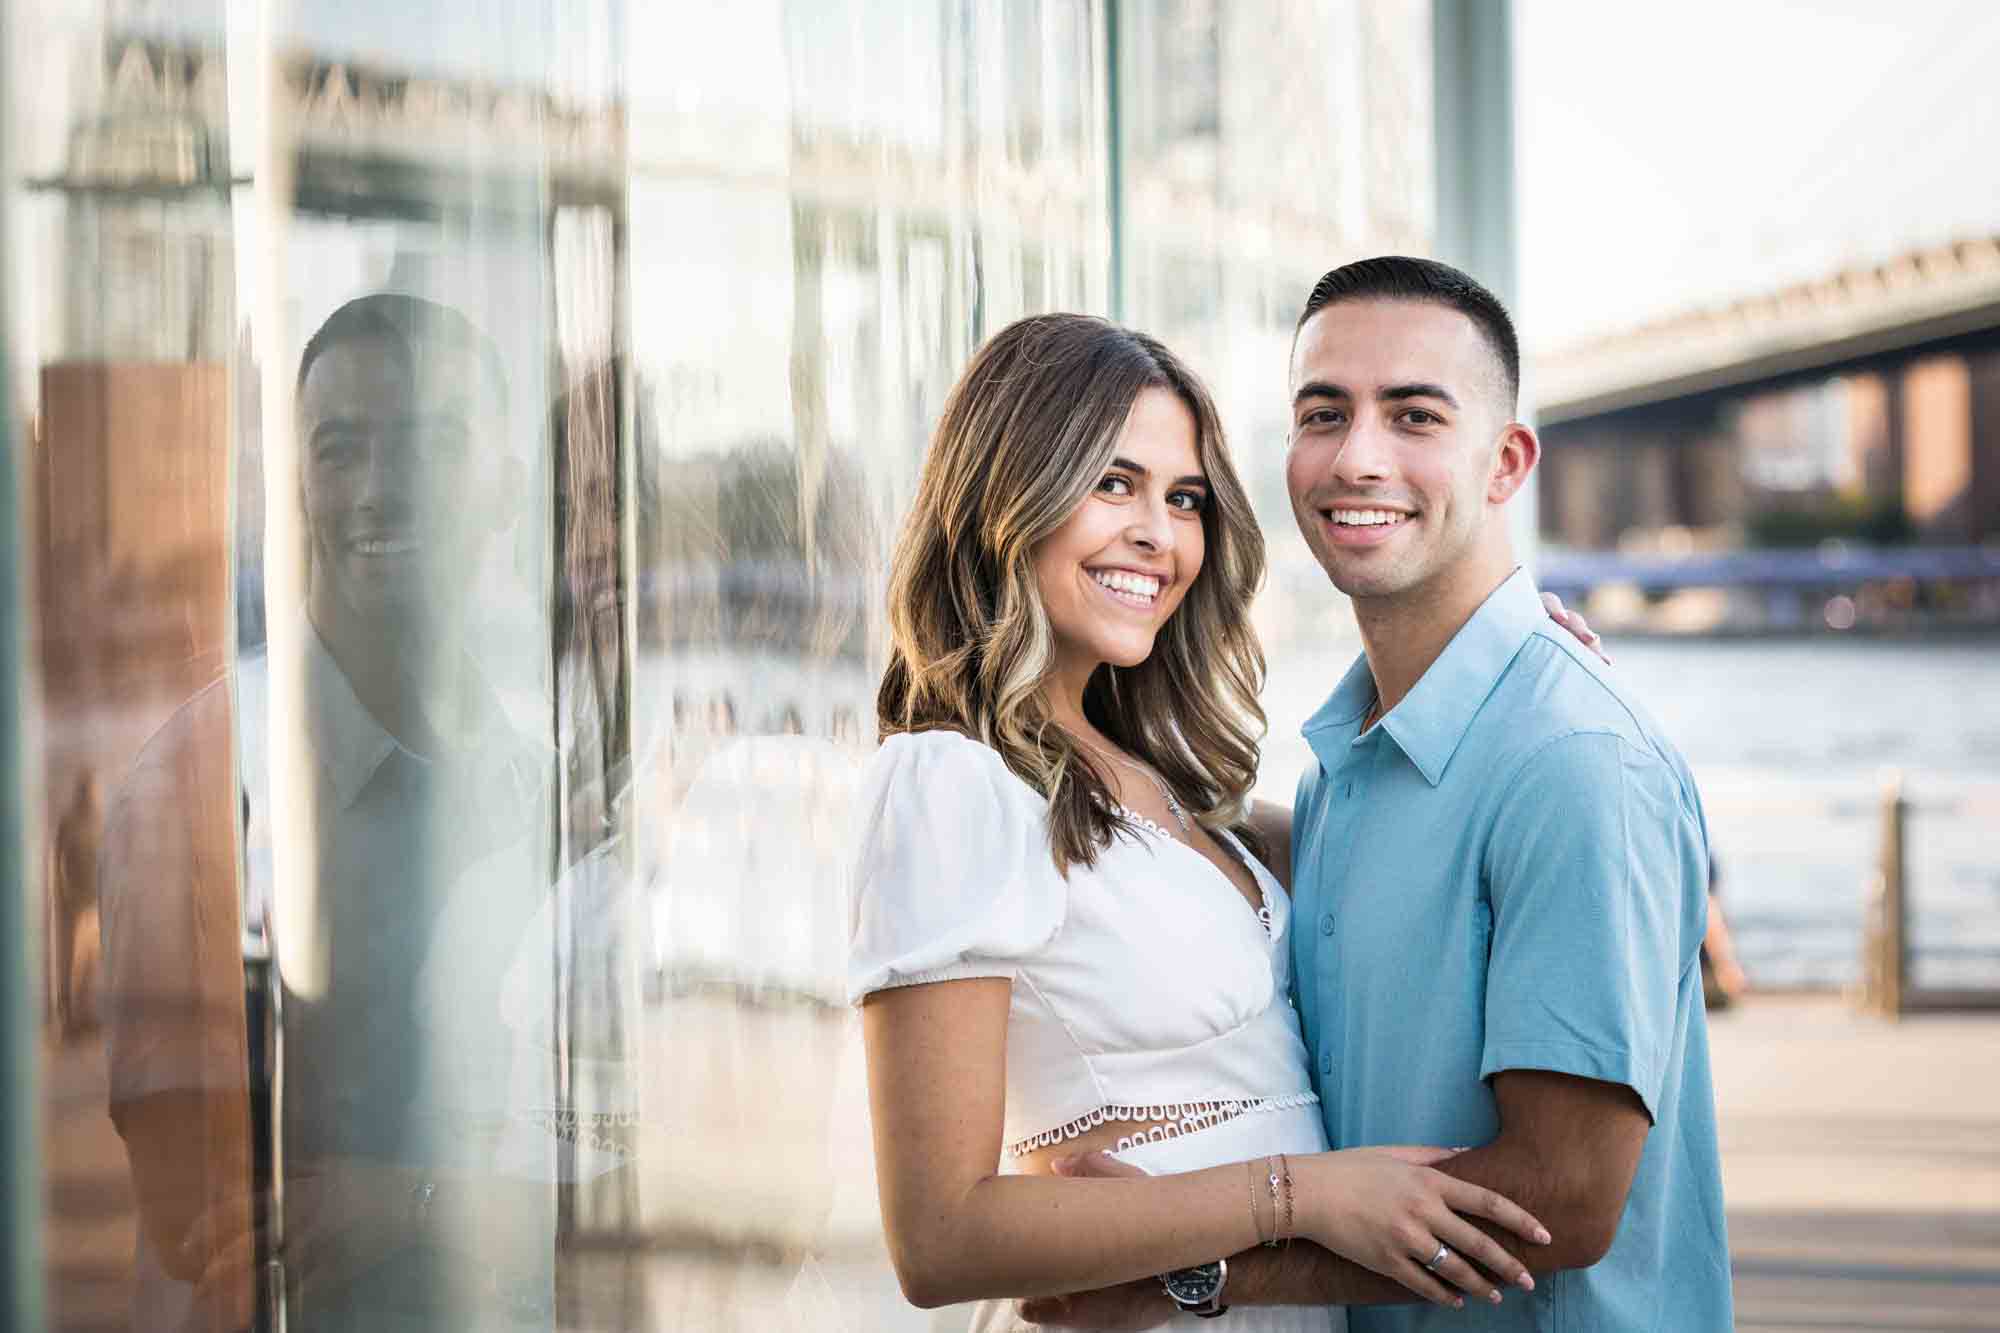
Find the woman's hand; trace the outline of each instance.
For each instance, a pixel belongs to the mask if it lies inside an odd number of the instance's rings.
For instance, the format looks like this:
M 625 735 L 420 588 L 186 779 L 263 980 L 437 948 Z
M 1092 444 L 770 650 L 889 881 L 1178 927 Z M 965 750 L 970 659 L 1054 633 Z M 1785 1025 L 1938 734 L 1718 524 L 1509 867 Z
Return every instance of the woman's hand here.
M 1428 1300 L 1447 1306 L 1463 1306 L 1461 1292 L 1496 1303 L 1502 1294 L 1473 1264 L 1526 1291 L 1535 1285 L 1522 1264 L 1467 1218 L 1483 1217 L 1535 1244 L 1547 1244 L 1550 1234 L 1530 1214 L 1492 1190 L 1447 1176 L 1428 1165 L 1454 1155 L 1452 1150 L 1433 1148 L 1366 1148 L 1289 1159 L 1294 1179 L 1298 1234 L 1399 1283 Z M 1426 1270 L 1442 1245 L 1446 1252 L 1442 1260 Z
M 1549 616 L 1608 664 L 1612 661 L 1603 649 L 1601 637 L 1593 630 L 1580 612 L 1566 608 L 1559 597 L 1549 592 L 1539 594 Z

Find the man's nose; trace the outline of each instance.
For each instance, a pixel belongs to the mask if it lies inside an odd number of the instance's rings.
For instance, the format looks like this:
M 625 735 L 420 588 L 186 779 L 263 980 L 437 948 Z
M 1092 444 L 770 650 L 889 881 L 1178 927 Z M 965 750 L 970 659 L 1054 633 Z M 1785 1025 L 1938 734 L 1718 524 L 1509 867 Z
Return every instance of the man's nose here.
M 1332 464 L 1334 479 L 1344 485 L 1359 485 L 1381 483 L 1389 477 L 1390 443 L 1385 429 L 1378 423 L 1363 420 L 1355 422 L 1341 442 Z
M 356 494 L 358 506 L 378 509 L 386 499 L 397 493 L 403 484 L 397 452 L 380 432 L 370 437 L 365 449 Z

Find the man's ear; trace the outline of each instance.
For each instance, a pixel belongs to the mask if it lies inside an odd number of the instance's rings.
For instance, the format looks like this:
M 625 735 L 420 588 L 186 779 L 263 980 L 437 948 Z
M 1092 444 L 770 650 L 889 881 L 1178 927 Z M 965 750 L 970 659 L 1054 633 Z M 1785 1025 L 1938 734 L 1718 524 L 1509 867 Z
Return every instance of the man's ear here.
M 1513 422 L 1504 428 L 1499 440 L 1489 480 L 1487 496 L 1489 504 L 1504 505 L 1517 494 L 1539 461 L 1541 447 L 1535 432 L 1523 423 Z

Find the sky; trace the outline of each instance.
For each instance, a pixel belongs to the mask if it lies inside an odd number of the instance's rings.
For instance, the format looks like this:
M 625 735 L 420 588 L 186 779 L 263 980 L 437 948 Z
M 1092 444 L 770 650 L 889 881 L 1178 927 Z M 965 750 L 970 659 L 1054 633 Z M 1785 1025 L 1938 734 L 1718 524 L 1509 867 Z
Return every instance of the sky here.
M 1530 348 L 1557 347 L 1658 316 L 1725 301 L 1956 238 L 2000 233 L 2000 6 L 1990 0 L 1677 0 L 1672 5 L 1573 0 L 1516 0 L 1517 153 L 1523 325 Z

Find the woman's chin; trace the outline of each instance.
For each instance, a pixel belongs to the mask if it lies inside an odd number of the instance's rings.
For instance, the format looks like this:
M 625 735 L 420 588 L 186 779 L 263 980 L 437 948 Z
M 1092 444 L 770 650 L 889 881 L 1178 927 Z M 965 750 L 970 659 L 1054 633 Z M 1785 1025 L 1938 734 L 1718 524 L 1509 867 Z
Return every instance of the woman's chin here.
M 1127 669 L 1139 666 L 1149 659 L 1154 649 L 1154 640 L 1150 637 L 1142 643 L 1123 643 L 1105 646 L 1104 661 L 1116 668 Z

